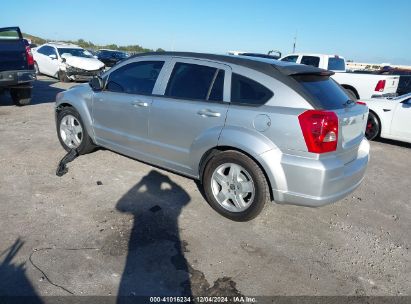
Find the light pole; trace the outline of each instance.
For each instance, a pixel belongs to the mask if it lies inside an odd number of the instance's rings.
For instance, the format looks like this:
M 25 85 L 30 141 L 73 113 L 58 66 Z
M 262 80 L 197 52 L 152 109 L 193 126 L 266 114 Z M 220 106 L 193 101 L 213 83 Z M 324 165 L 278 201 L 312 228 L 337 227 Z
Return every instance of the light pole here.
M 295 53 L 296 49 L 297 35 L 297 29 L 294 37 L 293 50 L 292 54 L 293 53 Z

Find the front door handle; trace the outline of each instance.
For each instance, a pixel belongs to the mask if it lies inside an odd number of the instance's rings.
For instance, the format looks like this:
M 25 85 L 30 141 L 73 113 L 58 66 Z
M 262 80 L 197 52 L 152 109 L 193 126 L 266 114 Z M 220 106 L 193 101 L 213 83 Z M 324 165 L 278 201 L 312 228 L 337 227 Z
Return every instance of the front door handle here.
M 140 107 L 148 107 L 148 103 L 143 101 L 134 101 L 131 103 L 133 106 Z
M 221 115 L 221 113 L 212 111 L 213 110 L 206 109 L 205 109 L 198 111 L 197 114 L 203 117 L 220 117 Z

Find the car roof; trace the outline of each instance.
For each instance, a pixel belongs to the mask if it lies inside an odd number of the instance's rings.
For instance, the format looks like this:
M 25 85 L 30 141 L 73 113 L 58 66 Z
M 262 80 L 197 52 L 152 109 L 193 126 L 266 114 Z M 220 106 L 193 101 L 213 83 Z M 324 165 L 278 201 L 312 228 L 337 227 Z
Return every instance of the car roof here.
M 411 97 L 411 93 L 406 93 L 406 94 L 398 96 L 397 96 L 390 99 L 397 100 L 403 100 L 407 99 Z
M 49 42 L 43 45 L 45 45 L 54 46 L 52 47 L 61 48 L 68 48 L 66 47 L 72 48 L 76 48 L 81 49 L 83 48 L 79 46 L 74 44 L 62 42 Z
M 203 59 L 207 60 L 220 61 L 218 62 L 233 64 L 249 68 L 276 78 L 286 75 L 287 76 L 301 74 L 312 74 L 331 75 L 334 73 L 329 71 L 306 65 L 284 62 L 278 60 L 265 58 L 236 55 L 225 55 L 204 53 L 186 52 L 151 52 L 147 53 L 142 53 L 131 56 L 128 60 L 138 57 L 147 56 L 164 56 L 188 58 Z

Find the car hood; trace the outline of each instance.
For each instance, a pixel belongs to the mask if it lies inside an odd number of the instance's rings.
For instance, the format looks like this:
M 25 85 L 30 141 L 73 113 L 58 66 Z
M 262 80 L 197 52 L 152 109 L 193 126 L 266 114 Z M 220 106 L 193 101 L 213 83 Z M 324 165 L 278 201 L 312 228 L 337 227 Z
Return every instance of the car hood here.
M 73 56 L 65 56 L 66 62 L 69 65 L 73 67 L 90 71 L 92 71 L 100 69 L 104 67 L 104 63 L 103 63 L 97 59 L 93 58 L 88 58 Z

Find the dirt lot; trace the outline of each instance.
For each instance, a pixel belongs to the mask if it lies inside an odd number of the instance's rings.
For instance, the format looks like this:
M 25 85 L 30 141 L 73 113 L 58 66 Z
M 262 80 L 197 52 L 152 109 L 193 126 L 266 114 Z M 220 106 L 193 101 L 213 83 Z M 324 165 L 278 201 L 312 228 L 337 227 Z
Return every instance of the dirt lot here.
M 70 86 L 42 77 L 36 82 L 33 105 L 20 108 L 13 106 L 8 96 L 1 95 L 0 101 L 0 294 L 51 295 L 176 295 L 180 294 L 271 295 L 411 295 L 411 187 L 410 182 L 411 160 L 411 145 L 388 141 L 372 142 L 371 161 L 364 181 L 360 188 L 347 198 L 335 204 L 316 209 L 275 204 L 268 206 L 256 220 L 246 223 L 236 223 L 225 219 L 212 210 L 203 199 L 194 182 L 183 177 L 160 170 L 105 150 L 101 150 L 78 158 L 69 165 L 69 173 L 60 178 L 55 175 L 56 165 L 65 152 L 61 147 L 55 133 L 53 100 L 56 93 Z

